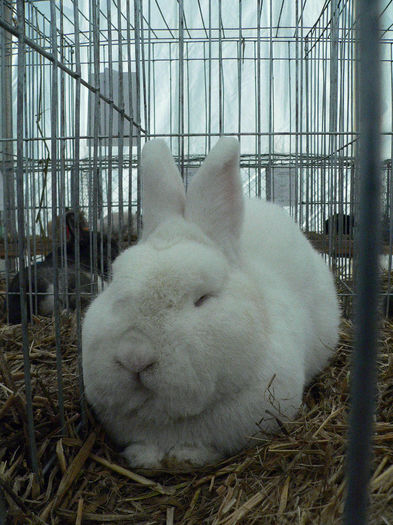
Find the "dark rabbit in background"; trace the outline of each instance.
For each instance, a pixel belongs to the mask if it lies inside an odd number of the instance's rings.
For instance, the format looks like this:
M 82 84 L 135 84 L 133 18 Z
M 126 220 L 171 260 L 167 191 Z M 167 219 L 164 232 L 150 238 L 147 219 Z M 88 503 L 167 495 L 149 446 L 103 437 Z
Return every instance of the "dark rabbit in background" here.
M 325 225 L 324 229 L 327 236 L 330 232 L 334 235 L 341 233 L 345 235 L 353 235 L 355 223 L 354 215 L 350 214 L 335 213 L 327 218 L 325 221 Z
M 60 309 L 67 307 L 67 296 L 69 309 L 76 309 L 76 285 L 77 277 L 75 244 L 76 226 L 75 215 L 72 210 L 67 210 L 65 219 L 68 239 L 65 247 L 59 246 L 47 255 L 44 260 L 25 268 L 24 275 L 24 285 L 27 295 L 27 317 L 30 322 L 32 314 L 51 315 L 54 310 L 54 274 L 53 265 L 55 256 L 57 257 L 58 273 L 59 305 Z M 93 289 L 91 273 L 92 268 L 91 259 L 93 237 L 81 215 L 79 224 L 80 284 L 81 309 L 86 307 L 91 300 Z M 113 261 L 119 253 L 118 244 L 113 240 L 109 240 L 106 235 L 97 232 L 97 273 L 104 282 L 109 278 L 108 249 L 110 244 L 110 260 Z M 8 290 L 8 319 L 11 324 L 17 324 L 21 322 L 20 290 L 20 272 L 18 272 L 11 281 Z M 66 264 L 61 265 L 62 257 L 66 259 Z

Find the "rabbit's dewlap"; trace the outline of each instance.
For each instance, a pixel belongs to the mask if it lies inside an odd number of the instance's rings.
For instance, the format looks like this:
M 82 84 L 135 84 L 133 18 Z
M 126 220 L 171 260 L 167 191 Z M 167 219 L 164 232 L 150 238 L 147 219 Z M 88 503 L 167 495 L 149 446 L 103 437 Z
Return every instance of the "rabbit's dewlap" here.
M 134 467 L 160 467 L 176 462 L 198 465 L 213 462 L 246 446 L 256 432 L 277 430 L 277 420 L 293 417 L 299 409 L 305 384 L 327 364 L 337 342 L 339 311 L 333 280 L 328 268 L 284 210 L 270 203 L 244 200 L 239 169 L 239 148 L 236 139 L 221 138 L 190 183 L 187 195 L 171 154 L 162 141 L 153 141 L 145 145 L 142 156 L 144 230 L 142 241 L 119 256 L 115 262 L 113 282 L 91 305 L 85 317 L 83 329 L 83 371 L 87 398 L 110 434 L 124 449 L 124 455 Z

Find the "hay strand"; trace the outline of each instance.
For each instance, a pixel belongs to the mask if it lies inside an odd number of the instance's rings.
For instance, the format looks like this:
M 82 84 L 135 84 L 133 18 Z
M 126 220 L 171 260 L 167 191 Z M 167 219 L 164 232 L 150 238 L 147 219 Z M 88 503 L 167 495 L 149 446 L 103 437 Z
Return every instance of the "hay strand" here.
M 159 484 L 142 476 L 120 466 L 112 463 L 96 455 L 92 454 L 91 453 L 90 457 L 99 463 L 105 466 L 109 469 L 136 482 L 137 483 L 150 488 L 156 492 L 165 495 L 169 495 L 174 493 L 174 489 L 169 488 L 165 488 Z

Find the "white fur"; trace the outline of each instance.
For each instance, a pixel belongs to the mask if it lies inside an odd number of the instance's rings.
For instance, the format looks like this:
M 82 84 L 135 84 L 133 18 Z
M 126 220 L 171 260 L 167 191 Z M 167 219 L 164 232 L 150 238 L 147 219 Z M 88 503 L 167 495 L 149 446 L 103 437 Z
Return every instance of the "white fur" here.
M 87 398 L 111 435 L 124 449 L 124 453 L 132 466 L 157 467 L 172 461 L 202 465 L 233 453 L 247 445 L 252 434 L 277 430 L 277 421 L 293 417 L 301 405 L 304 386 L 326 365 L 337 343 L 339 310 L 332 276 L 321 257 L 312 247 L 289 216 L 280 208 L 271 203 L 243 200 L 238 163 L 238 143 L 235 139 L 221 138 L 193 179 L 186 198 L 180 177 L 167 148 L 162 141 L 152 141 L 145 146 L 142 157 L 144 230 L 142 242 L 122 253 L 115 262 L 113 282 L 93 302 L 86 315 L 83 328 L 83 371 Z M 198 299 L 207 295 L 207 299 L 198 306 Z

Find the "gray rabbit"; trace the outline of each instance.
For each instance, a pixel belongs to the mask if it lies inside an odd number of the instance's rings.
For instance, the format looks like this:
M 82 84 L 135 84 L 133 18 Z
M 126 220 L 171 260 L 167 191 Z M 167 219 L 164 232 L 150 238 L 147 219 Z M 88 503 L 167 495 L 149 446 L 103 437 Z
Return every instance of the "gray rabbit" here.
M 59 305 L 61 309 L 67 306 L 67 294 L 68 296 L 68 308 L 76 309 L 76 285 L 77 277 L 75 245 L 75 238 L 76 224 L 74 211 L 68 210 L 65 219 L 67 230 L 67 241 L 63 255 L 66 259 L 66 265 L 61 266 L 62 247 L 58 246 L 55 251 L 49 253 L 44 260 L 24 269 L 24 288 L 27 294 L 27 317 L 30 322 L 32 314 L 51 315 L 54 310 L 54 273 L 53 269 L 54 257 L 57 257 L 58 265 L 58 273 Z M 80 290 L 81 305 L 84 309 L 90 301 L 93 290 L 91 271 L 92 236 L 84 221 L 80 220 L 79 224 L 80 282 Z M 105 234 L 97 233 L 97 273 L 104 282 L 108 279 L 108 250 L 110 245 L 110 260 L 113 261 L 117 256 L 119 251 L 117 242 L 108 238 Z M 11 281 L 8 290 L 8 319 L 11 324 L 17 324 L 21 322 L 20 288 L 20 281 L 22 272 L 18 272 Z

